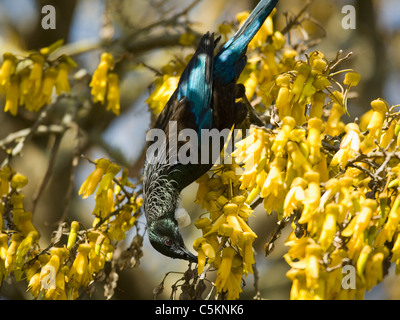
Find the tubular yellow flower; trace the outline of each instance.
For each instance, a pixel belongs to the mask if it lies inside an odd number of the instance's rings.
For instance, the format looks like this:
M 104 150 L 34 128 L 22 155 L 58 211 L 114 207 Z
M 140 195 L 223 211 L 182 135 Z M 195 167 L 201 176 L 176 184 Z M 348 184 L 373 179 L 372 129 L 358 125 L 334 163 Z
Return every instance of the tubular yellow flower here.
M 362 249 L 358 258 L 357 261 L 356 268 L 357 266 L 357 274 L 359 275 L 363 282 L 365 282 L 364 272 L 367 260 L 372 251 L 372 250 L 371 246 L 367 245 L 365 245 Z
M 39 111 L 44 105 L 49 104 L 50 104 L 51 100 L 51 97 L 56 79 L 57 75 L 57 70 L 53 68 L 49 68 L 45 73 L 43 79 L 40 94 L 37 99 L 38 99 L 38 101 L 36 107 L 34 111 Z
M 11 76 L 14 72 L 16 67 L 17 62 L 17 58 L 12 54 L 7 52 L 3 54 L 3 63 L 0 69 L 0 92 L 4 92 L 6 88 L 10 81 Z
M 7 272 L 11 272 L 11 271 L 14 267 L 15 262 L 16 258 L 16 253 L 22 239 L 20 234 L 16 233 L 11 236 L 10 243 L 7 251 L 7 255 L 5 263 L 5 267 L 7 271 Z
M 305 269 L 306 280 L 306 284 L 307 288 L 313 289 L 317 289 L 318 287 L 318 281 L 320 274 L 320 267 L 319 260 L 321 259 L 320 254 L 321 256 L 321 249 L 319 245 L 315 244 L 309 244 L 306 248 L 305 252 L 306 256 L 307 265 Z
M 91 247 L 88 243 L 84 243 L 79 245 L 77 255 L 72 265 L 68 276 L 70 279 L 70 281 L 75 281 L 83 286 L 87 286 L 91 278 L 88 268 L 88 256 L 90 249 L 91 251 Z
M 91 93 L 93 97 L 93 102 L 99 102 L 104 103 L 105 97 L 106 96 L 107 82 L 108 78 L 107 77 L 108 72 L 113 68 L 114 63 L 114 59 L 110 53 L 102 53 L 100 63 L 94 73 L 91 81 L 89 85 L 92 88 Z
M 354 222 L 352 222 L 341 232 L 342 236 L 348 237 L 353 236 L 353 238 L 359 238 L 364 231 L 365 231 L 369 224 L 373 214 L 377 206 L 376 202 L 370 199 L 364 200 L 363 206 L 361 212 L 354 217 Z
M 315 164 L 319 163 L 321 159 L 320 150 L 322 146 L 321 141 L 321 137 L 322 120 L 317 118 L 313 118 L 308 121 L 308 133 L 307 142 L 309 146 L 310 150 L 309 158 L 311 163 Z
M 304 189 L 305 189 L 307 185 L 306 181 L 302 178 L 300 177 L 296 177 L 293 181 L 291 185 L 290 189 L 285 198 L 284 207 L 284 217 L 289 217 L 295 209 L 299 209 L 303 207 L 303 202 L 305 199 L 305 193 Z
M 77 236 L 77 232 L 79 231 L 79 222 L 75 221 L 74 220 L 71 224 L 70 232 L 68 237 L 67 248 L 69 250 L 71 250 L 75 245 L 76 240 Z
M 360 149 L 360 131 L 358 125 L 354 123 L 348 123 L 345 128 L 346 134 L 343 138 L 341 142 L 339 151 L 335 154 L 329 166 L 334 166 L 338 165 L 342 168 L 344 168 L 350 159 L 354 158 Z
M 286 117 L 282 119 L 282 127 L 275 139 L 275 140 L 271 148 L 271 149 L 276 155 L 280 155 L 283 154 L 285 146 L 289 139 L 290 134 L 296 124 L 296 122 L 294 118 L 290 117 Z
M 8 243 L 8 238 L 7 234 L 1 233 L 0 231 L 0 259 L 4 261 L 5 261 L 7 257 Z
M 325 104 L 326 94 L 322 91 L 318 91 L 313 95 L 313 99 L 311 108 L 310 113 L 310 118 L 321 118 L 323 110 L 324 102 Z
M 293 85 L 291 92 L 291 100 L 292 98 L 294 103 L 295 102 L 299 101 L 300 96 L 303 91 L 304 86 L 310 74 L 311 70 L 310 66 L 304 62 L 300 62 L 295 66 L 295 70 L 297 71 L 296 79 Z
M 303 224 L 304 223 L 308 223 L 307 230 L 315 232 L 316 231 L 312 229 L 315 227 L 312 222 L 313 217 L 317 212 L 321 196 L 321 193 L 319 185 L 319 173 L 314 171 L 306 172 L 304 176 L 308 183 L 308 187 L 305 192 L 305 196 L 304 207 L 299 223 Z
M 6 103 L 4 108 L 4 112 L 10 112 L 11 115 L 16 116 L 18 112 L 19 89 L 19 84 L 17 76 L 13 75 L 12 75 L 10 80 L 9 81 L 9 86 L 7 90 L 6 91 Z
M 33 275 L 29 281 L 28 288 L 28 289 L 32 295 L 36 298 L 39 295 L 41 287 L 40 274 L 41 273 L 37 273 Z
M 33 225 L 32 220 L 32 212 L 25 211 L 22 209 L 14 209 L 13 212 L 13 217 L 14 223 L 24 236 L 27 236 L 30 232 L 35 231 L 36 231 L 36 229 Z
M 93 194 L 110 164 L 110 161 L 107 159 L 99 159 L 95 161 L 96 168 L 95 169 L 88 177 L 84 182 L 81 187 L 78 193 L 79 195 L 83 194 L 82 198 L 84 199 Z
M 30 72 L 29 78 L 30 84 L 30 91 L 32 95 L 36 97 L 39 93 L 42 85 L 42 79 L 43 69 L 44 63 L 45 61 L 43 56 L 39 54 L 32 54 L 30 57 L 33 63 L 32 68 Z
M 321 248 L 324 252 L 325 251 L 329 248 L 332 242 L 337 229 L 336 223 L 337 221 L 337 217 L 339 213 L 339 205 L 334 203 L 331 203 L 326 206 L 326 212 L 325 221 L 324 221 L 321 234 L 319 238 L 319 243 L 321 244 Z
M 271 194 L 272 196 L 277 197 L 284 187 L 283 175 L 282 172 L 286 165 L 286 160 L 280 157 L 276 157 L 272 163 L 269 172 L 263 185 L 261 191 L 261 197 L 266 198 Z
M 215 259 L 216 254 L 215 251 L 214 247 L 209 243 L 207 241 L 204 237 L 199 237 L 201 238 L 196 239 L 193 244 L 193 248 L 198 252 L 198 274 L 200 275 L 203 271 L 206 262 L 207 256 L 209 259 L 208 263 L 212 263 Z
M 252 265 L 255 263 L 253 249 L 253 243 L 255 239 L 254 235 L 251 233 L 247 232 L 243 232 L 240 237 L 241 242 L 243 242 L 242 250 L 243 264 L 243 269 L 245 276 L 249 273 L 253 273 L 253 270 Z
M 400 222 L 400 193 L 396 198 L 389 213 L 389 215 L 387 221 L 382 229 L 377 236 L 374 242 L 374 247 L 378 248 L 382 246 L 383 246 L 386 241 L 391 241 L 395 233 Z
M 345 113 L 342 107 L 338 102 L 334 102 L 332 106 L 331 112 L 325 127 L 325 134 L 327 134 L 333 136 L 338 135 L 340 134 L 342 130 L 341 126 L 340 121 L 341 116 Z M 343 101 L 343 96 L 340 92 L 335 91 L 332 96 L 333 97 L 332 101 Z
M 15 189 L 20 189 L 27 185 L 28 181 L 28 179 L 23 175 L 19 173 L 17 173 L 12 177 L 11 182 L 11 187 Z
M 63 62 L 61 62 L 57 67 L 57 76 L 55 82 L 55 86 L 57 95 L 59 95 L 64 92 L 68 93 L 69 92 L 71 91 L 69 82 L 68 78 L 68 74 L 70 69 L 70 67 L 67 63 Z
M 26 261 L 27 255 L 29 251 L 34 244 L 39 238 L 39 234 L 35 231 L 32 231 L 22 240 L 16 251 L 14 274 L 14 275 L 17 281 L 19 281 L 22 279 L 22 275 L 23 273 L 22 268 Z
M 98 195 L 102 192 L 112 188 L 112 186 L 113 180 L 116 175 L 121 169 L 121 167 L 116 164 L 110 163 L 107 167 L 104 177 L 102 177 L 101 181 L 100 181 L 98 189 L 96 193 Z
M 297 143 L 290 141 L 287 144 L 287 148 L 288 154 L 289 154 L 292 161 L 293 169 L 298 171 L 302 169 L 303 170 L 307 172 L 311 170 L 312 169 L 311 165 L 301 151 Z
M 382 131 L 382 127 L 384 119 L 386 112 L 388 112 L 388 105 L 386 101 L 382 99 L 377 99 L 371 102 L 371 106 L 374 111 L 372 115 L 372 117 L 367 127 L 370 133 L 369 134 L 373 137 L 377 139 L 380 137 Z
M 217 272 L 217 277 L 214 285 L 217 289 L 217 292 L 222 292 L 228 278 L 231 272 L 232 262 L 236 254 L 236 251 L 231 247 L 225 247 L 222 252 L 222 260 Z
M 107 105 L 107 110 L 111 110 L 115 115 L 119 115 L 120 113 L 120 99 L 119 82 L 118 75 L 115 73 L 110 73 L 108 76 L 108 81 L 107 100 L 108 104 Z
M 6 166 L 1 169 L 0 170 L 0 197 L 2 197 L 4 195 L 8 194 L 10 185 L 10 181 L 9 181 L 11 176 L 12 170 L 9 166 Z
M 384 247 L 373 252 L 372 252 L 366 264 L 365 269 L 365 278 L 366 290 L 369 290 L 377 284 L 382 281 L 383 277 L 383 263 L 384 259 L 388 256 L 388 249 Z
M 346 85 L 351 86 L 357 86 L 361 78 L 360 74 L 359 74 L 355 72 L 348 72 L 345 76 L 344 82 L 342 82 Z

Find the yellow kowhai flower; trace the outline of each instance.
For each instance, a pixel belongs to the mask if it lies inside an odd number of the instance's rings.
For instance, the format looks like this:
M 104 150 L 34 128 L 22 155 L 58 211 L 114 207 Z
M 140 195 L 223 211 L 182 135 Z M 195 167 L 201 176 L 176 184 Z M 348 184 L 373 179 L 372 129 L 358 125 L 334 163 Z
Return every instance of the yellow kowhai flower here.
M 19 87 L 19 83 L 18 78 L 16 75 L 12 75 L 10 81 L 9 79 L 9 84 L 8 88 L 6 92 L 6 103 L 4 108 L 4 112 L 10 112 L 11 115 L 16 116 L 18 112 Z
M 296 124 L 296 122 L 294 118 L 290 117 L 286 117 L 282 119 L 282 125 L 281 129 L 277 135 L 271 148 L 271 149 L 276 155 L 280 155 L 284 153 L 284 149 L 289 139 L 290 135 L 291 132 Z
M 343 95 L 335 90 L 331 96 L 333 102 L 331 112 L 326 123 L 325 128 L 325 134 L 333 136 L 338 135 L 343 131 L 344 125 L 340 120 L 341 116 L 344 114 L 344 110 L 339 102 L 343 102 Z
M 97 225 L 100 221 L 101 219 L 105 219 L 108 215 L 110 213 L 115 210 L 114 209 L 115 205 L 114 200 L 114 194 L 112 189 L 107 189 L 98 194 L 97 193 L 95 198 L 96 202 L 95 209 L 94 207 L 93 213 L 96 217 L 93 221 L 93 227 L 97 227 Z
M 2 92 L 6 91 L 8 84 L 9 86 L 11 76 L 15 71 L 16 65 L 18 60 L 17 59 L 13 54 L 9 53 L 4 53 L 3 56 L 3 63 L 0 69 L 0 92 Z
M 295 209 L 299 209 L 303 208 L 303 201 L 305 201 L 305 189 L 307 185 L 307 183 L 304 179 L 300 177 L 296 177 L 293 181 L 289 190 L 285 198 L 284 205 L 284 217 L 289 217 Z
M 309 157 L 310 161 L 312 164 L 316 164 L 320 162 L 321 158 L 320 150 L 322 146 L 321 140 L 321 136 L 322 120 L 317 118 L 313 118 L 308 121 L 308 131 L 307 142 L 309 146 L 310 152 Z
M 397 196 L 390 210 L 387 221 L 386 222 L 382 229 L 377 236 L 374 242 L 374 247 L 378 248 L 382 246 L 383 246 L 386 241 L 391 241 L 397 229 L 400 222 L 400 195 L 397 195 Z
M 88 255 L 91 249 L 91 245 L 87 243 L 79 244 L 77 251 L 77 255 L 69 271 L 68 277 L 71 282 L 76 282 L 76 284 L 86 287 L 91 279 L 91 275 L 88 268 Z
M 198 252 L 198 274 L 200 275 L 203 271 L 206 261 L 207 257 L 209 259 L 208 262 L 211 263 L 215 260 L 216 255 L 215 248 L 209 243 L 208 242 L 206 238 L 202 237 L 196 239 L 193 244 L 193 248 Z
M 35 231 L 31 231 L 21 242 L 16 251 L 15 261 L 14 274 L 15 277 L 18 282 L 22 279 L 22 275 L 23 273 L 22 269 L 26 261 L 28 252 L 35 243 L 39 238 L 39 234 Z
M 31 95 L 36 97 L 39 94 L 42 84 L 43 67 L 45 62 L 45 60 L 43 56 L 35 53 L 29 56 L 33 63 L 29 76 L 29 86 Z
M 275 105 L 278 110 L 278 114 L 280 119 L 284 119 L 286 116 L 290 116 L 291 110 L 289 97 L 290 89 L 290 82 L 291 78 L 289 74 L 282 74 L 284 75 L 280 75 L 275 79 L 276 85 L 280 87 L 277 96 L 276 100 Z
M 46 70 L 43 78 L 41 87 L 40 92 L 36 99 L 37 99 L 36 108 L 32 111 L 39 111 L 44 105 L 49 104 L 50 104 L 51 100 L 51 97 L 55 83 L 57 75 L 57 70 L 53 68 L 50 68 Z
M 6 166 L 1 169 L 0 170 L 0 197 L 2 197 L 4 195 L 8 194 L 10 186 L 10 180 L 9 182 L 12 173 L 12 169 L 8 166 Z
M 310 232 L 315 233 L 314 227 L 316 227 L 314 219 L 317 213 L 320 201 L 321 196 L 321 192 L 319 184 L 319 180 L 320 176 L 318 172 L 310 171 L 305 173 L 304 177 L 308 183 L 308 187 L 305 191 L 305 195 L 304 208 L 300 218 L 298 222 L 302 224 L 307 223 L 307 230 Z
M 371 119 L 366 129 L 370 131 L 370 135 L 375 138 L 379 138 L 380 136 L 383 123 L 386 112 L 388 112 L 388 105 L 386 101 L 382 99 L 377 99 L 371 102 L 371 107 L 374 111 L 372 115 Z
M 254 235 L 252 233 L 248 232 L 243 232 L 239 237 L 239 241 L 238 246 L 240 251 L 243 258 L 243 271 L 246 277 L 248 273 L 253 273 L 253 270 L 252 265 L 255 263 L 253 249 L 253 243 L 255 239 Z
M 28 284 L 27 289 L 34 297 L 37 297 L 39 295 L 41 287 L 40 274 L 41 273 L 35 273 L 30 279 Z
M 12 177 L 11 182 L 11 187 L 15 189 L 20 189 L 27 185 L 28 181 L 28 179 L 23 175 L 19 173 L 17 173 Z
M 114 73 L 110 73 L 108 76 L 108 80 L 107 101 L 107 110 L 111 110 L 115 115 L 119 115 L 120 113 L 120 99 L 119 82 L 118 75 Z
M 366 290 L 368 291 L 377 284 L 382 281 L 383 277 L 383 265 L 384 259 L 386 259 L 389 253 L 389 249 L 386 247 L 382 247 L 384 248 L 378 249 L 371 253 L 365 266 L 365 278 Z
M 292 89 L 290 93 L 290 99 L 294 102 L 298 102 L 302 94 L 305 85 L 310 74 L 311 70 L 310 66 L 306 63 L 300 61 L 295 67 L 295 71 L 297 72 L 295 81 L 294 81 Z
M 77 238 L 77 234 L 79 230 L 79 222 L 75 221 L 74 220 L 71 224 L 71 226 L 69 234 L 66 248 L 69 250 L 71 250 L 75 245 L 76 240 Z
M 276 197 L 280 191 L 284 188 L 283 174 L 282 173 L 286 165 L 286 160 L 280 157 L 276 157 L 272 163 L 270 164 L 270 168 L 265 180 L 261 188 L 261 197 L 265 198 L 271 194 Z
M 338 165 L 342 168 L 344 168 L 350 159 L 354 158 L 359 152 L 360 148 L 360 130 L 357 124 L 353 123 L 348 123 L 345 128 L 346 134 L 343 138 L 341 142 L 339 151 L 335 154 L 329 166 L 334 166 Z
M 15 225 L 21 233 L 25 236 L 27 236 L 30 232 L 35 231 L 36 231 L 36 229 L 33 225 L 32 220 L 32 212 L 27 211 L 18 208 L 13 210 L 13 220 Z
M 217 272 L 217 277 L 214 285 L 216 286 L 217 290 L 217 292 L 222 292 L 225 286 L 227 280 L 231 272 L 232 263 L 234 258 L 236 254 L 236 251 L 231 247 L 225 247 L 222 252 L 222 260 Z
M 95 169 L 87 178 L 83 183 L 79 190 L 78 194 L 81 195 L 83 194 L 82 198 L 84 199 L 93 194 L 110 164 L 111 164 L 109 160 L 107 159 L 97 159 L 99 160 L 95 160 Z
M 21 242 L 22 238 L 21 234 L 17 233 L 11 236 L 10 243 L 8 247 L 6 260 L 5 263 L 5 267 L 7 271 L 7 273 L 9 273 L 14 269 L 14 265 L 16 260 L 16 253 L 19 246 Z
M 125 239 L 125 232 L 131 229 L 137 219 L 136 215 L 131 215 L 137 210 L 130 206 L 125 206 L 117 215 L 114 220 L 110 221 L 109 226 L 108 235 L 111 240 L 115 240 L 119 241 Z
M 94 73 L 91 81 L 89 85 L 92 88 L 91 93 L 93 97 L 93 102 L 99 102 L 104 103 L 106 95 L 107 86 L 108 80 L 107 76 L 109 71 L 114 67 L 114 59 L 110 53 L 102 53 L 100 63 Z
M 57 72 L 58 70 L 57 76 L 55 82 L 56 93 L 59 95 L 63 92 L 67 93 L 71 91 L 69 82 L 68 78 L 68 74 L 70 69 L 70 67 L 67 63 L 63 62 L 61 62 L 57 67 Z
M 319 242 L 323 251 L 326 251 L 330 246 L 334 238 L 334 236 L 337 230 L 337 225 L 336 225 L 338 214 L 339 216 L 339 205 L 334 203 L 331 203 L 327 205 L 325 209 L 326 213 L 325 219 L 322 227 L 322 231 L 319 238 Z
M 287 146 L 287 151 L 291 159 L 291 162 L 294 170 L 296 170 L 300 176 L 301 176 L 303 172 L 306 172 L 311 171 L 312 167 L 305 156 L 302 152 L 300 148 L 301 144 L 300 145 L 292 141 L 288 141 Z

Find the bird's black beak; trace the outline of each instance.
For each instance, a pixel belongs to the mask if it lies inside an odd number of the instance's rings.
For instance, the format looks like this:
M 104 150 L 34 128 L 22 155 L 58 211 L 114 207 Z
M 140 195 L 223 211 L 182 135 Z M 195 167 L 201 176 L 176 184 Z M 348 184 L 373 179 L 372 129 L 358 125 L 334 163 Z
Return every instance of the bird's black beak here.
M 182 250 L 184 254 L 185 259 L 191 262 L 197 263 L 198 261 L 198 260 L 197 256 L 193 255 L 187 248 L 182 248 Z

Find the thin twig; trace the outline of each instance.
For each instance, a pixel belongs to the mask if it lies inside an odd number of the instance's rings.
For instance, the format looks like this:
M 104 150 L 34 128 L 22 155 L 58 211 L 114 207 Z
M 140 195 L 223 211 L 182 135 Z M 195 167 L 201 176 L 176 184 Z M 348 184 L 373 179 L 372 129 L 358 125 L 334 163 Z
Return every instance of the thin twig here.
M 63 135 L 56 135 L 54 143 L 51 152 L 50 158 L 47 170 L 43 179 L 36 191 L 33 197 L 32 204 L 32 213 L 34 213 L 39 199 L 47 185 L 52 175 L 52 173 L 54 166 L 56 158 L 60 145 Z

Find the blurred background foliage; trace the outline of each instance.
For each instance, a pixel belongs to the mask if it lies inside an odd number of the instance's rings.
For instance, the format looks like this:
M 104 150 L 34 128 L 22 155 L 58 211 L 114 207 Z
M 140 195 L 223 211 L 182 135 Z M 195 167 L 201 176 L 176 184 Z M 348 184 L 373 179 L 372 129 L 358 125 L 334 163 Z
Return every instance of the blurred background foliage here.
M 0 54 L 7 52 L 20 53 L 47 46 L 59 39 L 65 39 L 64 52 L 73 57 L 80 67 L 76 69 L 71 94 L 82 97 L 82 110 L 78 116 L 83 133 L 78 152 L 92 159 L 108 157 L 129 168 L 132 180 L 139 179 L 144 160 L 145 133 L 153 119 L 145 101 L 151 91 L 151 85 L 159 69 L 173 58 L 182 59 L 194 49 L 179 45 L 179 36 L 189 30 L 199 36 L 207 31 L 215 31 L 223 21 L 232 22 L 238 12 L 252 9 L 258 1 L 254 0 L 63 0 L 0 0 Z M 400 0 L 319 0 L 311 2 L 306 15 L 312 19 L 301 24 L 311 39 L 318 39 L 310 50 L 320 50 L 331 60 L 340 49 L 346 54 L 353 51 L 351 59 L 347 60 L 343 68 L 352 68 L 362 75 L 361 82 L 355 90 L 358 94 L 349 101 L 349 120 L 360 116 L 370 108 L 369 102 L 381 96 L 391 105 L 400 103 Z M 74 152 L 74 135 L 67 132 L 63 137 L 56 157 L 51 178 L 36 206 L 33 221 L 41 235 L 40 242 L 42 249 L 48 245 L 53 231 L 62 217 Z M 250 225 L 259 236 L 255 243 L 257 268 L 260 278 L 259 289 L 264 299 L 288 299 L 291 283 L 284 275 L 290 269 L 282 257 L 286 250 L 282 243 L 287 237 L 287 229 L 276 243 L 276 248 L 266 260 L 262 248 L 276 227 L 276 215 L 267 216 L 259 207 L 254 218 L 250 219 Z M 188 262 L 173 260 L 160 255 L 149 244 L 146 235 L 143 247 L 143 255 L 138 268 L 121 271 L 113 299 L 153 299 L 153 288 L 158 286 L 168 271 L 185 272 Z M 117 61 L 116 70 L 121 80 L 121 114 L 118 118 L 101 106 L 90 104 L 88 81 L 96 66 L 102 51 L 112 52 Z M 29 183 L 25 190 L 27 207 L 32 206 L 32 199 L 48 167 L 55 135 L 36 135 L 24 146 L 21 156 L 14 158 L 11 164 L 18 171 L 28 177 Z M 70 200 L 67 221 L 78 220 L 90 226 L 92 217 L 93 199 L 83 200 L 77 197 L 77 190 L 94 167 L 82 157 L 76 168 L 73 195 Z M 13 132 L 32 126 L 38 115 L 22 109 L 16 117 L 0 112 L 0 141 Z M 400 279 L 391 274 L 383 282 L 365 295 L 367 299 L 400 299 Z M 284 29 L 288 17 L 294 16 L 304 8 L 307 0 L 280 0 L 273 22 L 278 30 Z M 3 283 L 0 293 L 1 298 L 10 299 L 30 298 L 25 283 L 17 283 L 11 278 Z M 56 8 L 56 30 L 44 30 L 41 25 L 42 17 L 41 8 L 48 3 Z M 191 185 L 182 193 L 183 204 L 195 220 L 201 210 L 193 203 L 197 185 Z M 355 5 L 357 22 L 355 30 L 343 30 L 341 23 L 343 18 L 342 7 L 348 4 Z M 168 275 L 164 283 L 164 291 L 158 298 L 169 298 L 171 285 L 183 275 L 178 273 Z M 242 299 L 254 297 L 253 275 L 248 276 Z M 186 243 L 192 243 L 200 231 L 189 226 L 183 232 Z M 52 109 L 47 121 L 59 122 L 64 110 Z M 132 242 L 133 233 L 120 244 L 120 252 Z M 94 298 L 103 298 L 102 288 L 100 284 L 94 294 Z M 57 108 L 69 108 L 67 102 Z M 144 231 L 145 222 L 142 215 L 141 224 Z M 1 163 L 6 155 L 0 154 Z

